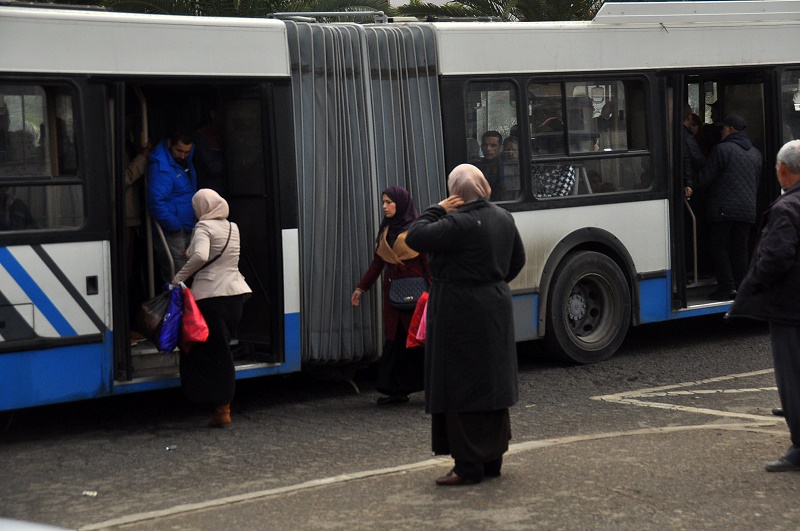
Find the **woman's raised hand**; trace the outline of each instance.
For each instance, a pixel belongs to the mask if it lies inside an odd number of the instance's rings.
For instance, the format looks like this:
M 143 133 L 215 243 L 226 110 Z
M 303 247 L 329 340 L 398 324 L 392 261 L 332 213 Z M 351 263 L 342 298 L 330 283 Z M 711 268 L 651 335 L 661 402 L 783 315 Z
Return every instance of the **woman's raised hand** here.
M 439 202 L 439 206 L 443 207 L 448 213 L 452 212 L 464 204 L 464 200 L 460 196 L 456 195 L 452 195 L 447 198 Z

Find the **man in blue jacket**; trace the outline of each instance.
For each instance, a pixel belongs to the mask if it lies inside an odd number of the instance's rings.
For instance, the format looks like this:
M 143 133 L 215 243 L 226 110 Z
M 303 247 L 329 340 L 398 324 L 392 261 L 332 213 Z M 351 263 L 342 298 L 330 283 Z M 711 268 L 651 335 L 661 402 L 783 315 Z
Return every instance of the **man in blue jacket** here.
M 197 190 L 197 177 L 192 161 L 194 149 L 192 137 L 189 131 L 178 128 L 166 139 L 160 142 L 150 155 L 148 162 L 147 206 L 150 214 L 163 230 L 172 260 L 172 263 L 157 238 L 154 245 L 162 282 L 168 283 L 186 262 L 184 252 L 188 246 L 195 223 L 195 216 L 192 205 L 192 198 Z
M 800 140 L 793 140 L 784 145 L 777 154 L 776 174 L 783 192 L 770 206 L 764 215 L 762 232 L 749 269 L 729 312 L 730 316 L 748 317 L 769 322 L 770 333 L 775 375 L 780 401 L 789 430 L 792 445 L 779 460 L 766 463 L 765 469 L 772 472 L 800 471 L 800 355 L 800 255 Z

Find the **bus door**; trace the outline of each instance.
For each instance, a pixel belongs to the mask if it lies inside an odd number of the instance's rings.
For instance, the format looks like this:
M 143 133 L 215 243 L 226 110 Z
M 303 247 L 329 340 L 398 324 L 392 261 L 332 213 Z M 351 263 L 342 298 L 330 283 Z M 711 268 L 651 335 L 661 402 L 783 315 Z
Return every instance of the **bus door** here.
M 730 72 L 699 72 L 673 78 L 673 144 L 675 148 L 673 160 L 675 183 L 673 188 L 676 224 L 674 263 L 676 298 L 680 307 L 690 307 L 712 303 L 708 296 L 716 287 L 713 263 L 709 249 L 710 242 L 706 214 L 709 192 L 707 188 L 694 187 L 691 198 L 683 199 L 683 167 L 689 156 L 687 147 L 681 136 L 683 127 L 688 127 L 703 155 L 706 159 L 722 139 L 720 122 L 728 115 L 737 114 L 747 121 L 746 133 L 753 144 L 763 155 L 766 151 L 767 137 L 771 129 L 765 121 L 773 119 L 765 116 L 766 73 L 762 70 Z M 765 179 L 762 174 L 758 195 L 759 212 L 763 209 L 765 192 Z M 691 108 L 692 118 L 684 125 L 686 104 Z M 751 237 L 751 245 L 755 234 L 755 228 Z
M 277 149 L 282 148 L 288 156 L 292 156 L 292 132 L 288 129 L 278 142 L 275 135 L 275 115 L 272 84 L 264 84 L 241 87 L 228 87 L 221 90 L 221 129 L 224 145 L 227 198 L 230 208 L 230 217 L 240 228 L 241 239 L 240 270 L 254 293 L 245 304 L 238 334 L 240 345 L 235 351 L 236 359 L 276 363 L 284 362 L 283 277 L 280 230 L 281 201 L 277 175 L 278 171 Z
M 112 379 L 111 243 L 112 209 L 110 205 L 111 173 L 105 114 L 105 88 L 83 79 L 18 77 L 0 81 L 0 276 L 0 410 L 108 395 Z

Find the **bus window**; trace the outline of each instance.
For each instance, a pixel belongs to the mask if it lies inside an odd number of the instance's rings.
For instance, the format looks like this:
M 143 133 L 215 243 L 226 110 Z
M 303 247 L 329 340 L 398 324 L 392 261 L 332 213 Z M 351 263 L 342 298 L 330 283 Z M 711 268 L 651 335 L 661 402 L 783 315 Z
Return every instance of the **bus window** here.
M 647 151 L 644 84 L 637 80 L 587 80 L 561 83 L 529 83 L 528 88 L 528 107 L 530 115 L 532 160 L 531 167 L 531 190 L 537 199 L 636 190 L 649 188 L 652 180 L 649 156 L 634 156 L 634 151 Z
M 535 156 L 539 155 L 562 154 L 566 153 L 564 138 L 564 121 L 562 109 L 562 88 L 560 83 L 531 83 L 528 88 L 529 106 L 531 129 L 530 134 L 532 151 Z
M 517 91 L 514 84 L 507 82 L 469 83 L 467 90 L 465 116 L 467 151 L 470 162 L 480 168 L 492 188 L 491 201 L 507 201 L 516 199 L 521 191 L 519 153 L 517 102 Z
M 0 194 L 3 204 L 0 208 L 0 230 L 14 230 L 80 227 L 84 222 L 83 195 L 82 186 L 73 182 L 78 170 L 72 92 L 64 87 L 52 87 L 37 85 L 0 85 Z
M 783 143 L 800 138 L 800 70 L 789 70 L 782 73 L 781 86 L 782 115 L 783 129 Z

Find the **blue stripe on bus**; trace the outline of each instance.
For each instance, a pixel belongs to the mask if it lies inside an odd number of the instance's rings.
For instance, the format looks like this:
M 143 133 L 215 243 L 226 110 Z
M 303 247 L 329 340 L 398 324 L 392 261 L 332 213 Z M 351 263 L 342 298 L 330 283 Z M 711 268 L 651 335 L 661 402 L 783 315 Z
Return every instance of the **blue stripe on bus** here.
M 51 324 L 60 336 L 75 336 L 77 333 L 33 279 L 24 269 L 7 248 L 4 247 L 0 249 L 0 263 L 8 272 L 43 315 Z
M 0 411 L 71 401 L 103 397 L 110 395 L 113 371 L 111 354 L 113 343 L 112 333 L 106 332 L 103 342 L 45 349 L 3 353 L 0 357 Z

